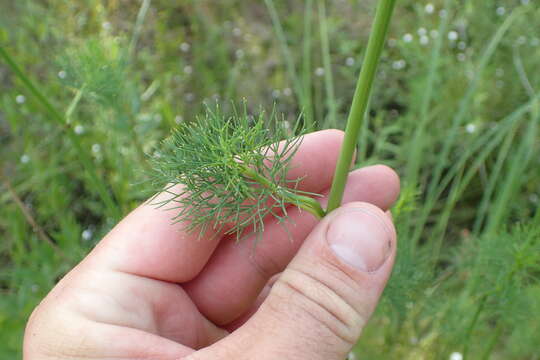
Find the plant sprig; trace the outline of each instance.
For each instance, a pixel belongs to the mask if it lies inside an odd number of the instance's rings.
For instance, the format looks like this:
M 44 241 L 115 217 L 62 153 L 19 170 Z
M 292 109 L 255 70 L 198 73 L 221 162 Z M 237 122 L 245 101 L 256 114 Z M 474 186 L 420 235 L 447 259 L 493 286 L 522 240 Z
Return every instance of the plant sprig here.
M 175 221 L 187 221 L 190 231 L 198 227 L 202 235 L 210 225 L 219 231 L 237 235 L 238 240 L 247 229 L 256 233 L 263 232 L 265 217 L 272 216 L 282 223 L 287 219 L 287 206 L 291 204 L 309 211 L 319 218 L 340 206 L 350 166 L 357 142 L 359 132 L 366 112 L 373 83 L 396 0 L 380 0 L 378 6 L 372 31 L 350 112 L 344 141 L 338 161 L 326 211 L 311 196 L 316 195 L 300 191 L 297 186 L 301 179 L 291 179 L 287 176 L 292 158 L 296 152 L 301 141 L 301 136 L 290 138 L 277 120 L 274 111 L 268 119 L 263 111 L 256 119 L 249 116 L 244 106 L 244 113 L 227 116 L 217 107 L 213 110 L 207 107 L 205 114 L 193 124 L 181 125 L 163 145 L 162 153 L 154 162 L 157 182 L 170 184 L 161 192 L 167 195 L 160 197 L 159 205 L 179 210 Z
M 291 167 L 291 161 L 302 140 L 301 134 L 291 138 L 282 122 L 273 111 L 269 116 L 262 110 L 255 118 L 249 115 L 245 106 L 242 112 L 233 111 L 232 115 L 225 115 L 218 106 L 211 108 L 207 106 L 204 114 L 191 123 L 183 123 L 163 142 L 162 147 L 153 159 L 154 179 L 158 185 L 168 184 L 162 192 L 159 200 L 153 202 L 159 206 L 179 210 L 173 221 L 186 221 L 189 230 L 198 229 L 202 235 L 211 225 L 216 232 L 235 233 L 238 239 L 248 230 L 258 234 L 264 230 L 264 219 L 270 215 L 282 223 L 288 218 L 287 207 L 291 204 L 309 211 L 319 217 L 324 216 L 324 211 L 316 200 L 312 198 L 314 194 L 299 190 L 298 185 L 301 180 L 286 177 Z

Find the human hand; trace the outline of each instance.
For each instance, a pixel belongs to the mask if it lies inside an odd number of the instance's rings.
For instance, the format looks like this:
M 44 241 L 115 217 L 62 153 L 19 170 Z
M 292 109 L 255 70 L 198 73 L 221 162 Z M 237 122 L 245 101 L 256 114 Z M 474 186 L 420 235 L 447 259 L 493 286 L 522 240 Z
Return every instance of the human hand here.
M 198 234 L 184 231 L 185 223 L 171 224 L 172 214 L 143 203 L 116 226 L 81 263 L 65 276 L 34 311 L 27 326 L 24 342 L 24 360 L 103 359 L 190 359 L 309 359 L 342 360 L 354 344 L 374 309 L 391 271 L 395 256 L 396 238 L 391 219 L 385 212 L 394 202 L 399 192 L 399 180 L 393 171 L 383 166 L 371 166 L 350 173 L 344 199 L 345 204 L 319 222 L 309 213 L 292 207 L 289 212 L 292 221 L 287 230 L 273 219 L 266 223 L 263 235 L 255 247 L 256 236 L 249 237 L 236 244 L 231 237 L 207 233 L 205 238 L 198 239 Z M 341 132 L 328 130 L 306 135 L 293 161 L 290 178 L 306 177 L 298 184 L 303 191 L 328 193 L 343 136 Z

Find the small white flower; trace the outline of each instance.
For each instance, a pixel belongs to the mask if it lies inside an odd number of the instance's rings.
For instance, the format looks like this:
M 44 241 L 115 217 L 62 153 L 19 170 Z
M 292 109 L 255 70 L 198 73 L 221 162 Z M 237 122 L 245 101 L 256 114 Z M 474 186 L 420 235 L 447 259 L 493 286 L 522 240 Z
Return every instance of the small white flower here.
M 393 38 L 389 38 L 391 39 L 388 39 L 388 46 L 391 48 L 395 47 L 397 44 L 397 40 Z
M 435 8 L 433 4 L 429 3 L 427 4 L 426 4 L 425 8 L 425 12 L 429 14 L 432 14 L 434 12 Z
M 522 45 L 526 44 L 527 40 L 528 39 L 524 36 L 519 36 L 517 40 L 517 44 L 520 45 Z
M 325 72 L 324 68 L 320 67 L 318 67 L 315 71 L 315 75 L 319 77 L 323 76 L 325 73 Z
M 85 130 L 83 126 L 81 125 L 76 125 L 74 128 L 74 132 L 78 135 L 79 135 L 83 134 Z
M 458 44 L 458 49 L 463 50 L 465 50 L 467 46 L 467 45 L 464 41 L 460 41 Z
M 24 95 L 20 94 L 21 95 L 17 95 L 15 99 L 16 103 L 20 104 L 24 104 L 26 101 L 26 97 Z
M 350 67 L 354 66 L 355 62 L 355 59 L 352 57 L 347 57 L 345 63 L 346 65 Z
M 96 154 L 100 153 L 101 149 L 101 145 L 96 143 L 92 145 L 91 149 L 94 154 Z
M 58 76 L 60 79 L 64 79 L 68 76 L 67 75 L 66 71 L 62 70 L 58 72 Z
M 291 126 L 289 122 L 287 121 L 283 121 L 282 120 L 281 125 L 283 129 L 288 129 L 286 130 L 290 129 Z
M 292 95 L 292 91 L 291 88 L 287 88 L 283 89 L 283 94 L 286 96 L 290 96 Z
M 421 36 L 419 41 L 421 45 L 427 45 L 429 42 L 429 37 L 425 35 Z
M 26 154 L 23 154 L 20 159 L 21 163 L 26 164 L 30 161 L 30 157 Z
M 453 30 L 448 33 L 448 39 L 451 41 L 456 41 L 459 37 L 459 35 L 457 31 L 456 31 Z
M 192 93 L 186 93 L 185 96 L 185 100 L 189 102 L 191 102 L 195 99 L 195 95 Z
M 449 360 L 463 360 L 463 355 L 461 353 L 457 352 L 453 352 L 453 354 L 452 352 L 449 358 Z
M 400 70 L 406 67 L 406 65 L 407 65 L 405 60 L 401 59 L 401 60 L 394 61 L 392 64 L 392 68 L 395 70 Z
M 236 27 L 232 30 L 233 35 L 237 37 L 241 36 L 242 32 L 242 30 L 240 28 Z
M 447 14 L 448 14 L 447 11 L 448 10 L 443 9 L 439 11 L 439 17 L 442 18 L 446 18 Z
M 281 96 L 281 91 L 278 89 L 274 89 L 272 92 L 272 97 L 277 99 L 278 98 Z
M 465 129 L 467 133 L 471 134 L 475 132 L 476 130 L 476 125 L 472 123 L 468 123 L 470 124 L 467 124 Z
M 102 23 L 102 28 L 106 31 L 110 31 L 112 27 L 111 23 L 107 21 L 106 21 Z
M 93 231 L 91 229 L 87 229 L 82 232 L 81 236 L 84 241 L 90 241 L 93 235 Z
M 501 6 L 496 9 L 496 12 L 498 16 L 502 16 L 506 13 L 506 9 L 505 8 Z
M 531 0 L 521 0 L 521 4 L 524 5 L 528 5 L 530 1 Z
M 177 115 L 174 120 L 176 124 L 179 124 L 183 122 L 183 116 L 179 115 Z
M 355 360 L 357 359 L 356 355 L 352 352 L 351 351 L 348 355 L 346 360 Z
M 530 44 L 531 46 L 536 47 L 540 45 L 540 39 L 535 37 L 536 38 L 531 39 Z
M 243 50 L 242 49 L 238 49 L 235 51 L 235 55 L 237 59 L 239 59 L 243 58 L 245 54 Z
M 534 193 L 529 196 L 529 201 L 534 204 L 538 204 L 538 203 L 540 199 L 539 195 Z
M 189 51 L 191 47 L 190 43 L 184 42 L 180 45 L 180 50 L 185 53 Z
M 189 75 L 193 73 L 193 67 L 189 65 L 185 66 L 183 70 L 185 74 Z
M 417 31 L 417 33 L 419 36 L 423 36 L 427 34 L 427 31 L 424 27 L 420 27 Z
M 412 42 L 414 38 L 412 34 L 408 33 L 406 33 L 403 37 L 403 41 L 407 43 L 408 43 Z
M 459 53 L 457 56 L 458 61 L 462 62 L 466 60 L 466 55 L 463 53 Z
M 434 39 L 436 39 L 439 35 L 439 31 L 435 29 L 434 29 L 430 31 L 430 36 Z

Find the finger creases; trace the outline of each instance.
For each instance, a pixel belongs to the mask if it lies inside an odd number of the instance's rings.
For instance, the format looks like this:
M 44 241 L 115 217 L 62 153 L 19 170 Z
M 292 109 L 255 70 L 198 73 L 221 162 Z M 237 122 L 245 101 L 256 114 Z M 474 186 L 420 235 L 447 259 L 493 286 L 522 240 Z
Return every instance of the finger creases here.
M 208 319 L 221 326 L 229 325 L 233 321 L 238 326 L 236 320 L 251 312 L 258 296 L 272 276 L 284 270 L 300 248 L 306 238 L 317 224 L 318 220 L 307 212 L 297 208 L 291 208 L 288 213 L 289 221 L 284 224 L 273 221 L 266 224 L 264 234 L 244 238 L 240 243 L 225 240 L 219 246 L 203 271 L 192 281 L 185 285 L 186 290 L 199 309 Z M 387 210 L 397 198 L 399 191 L 399 180 L 393 171 L 385 166 L 370 166 L 352 172 L 349 177 L 344 195 L 344 203 L 356 201 L 369 202 L 381 209 Z M 320 202 L 327 201 L 325 196 Z

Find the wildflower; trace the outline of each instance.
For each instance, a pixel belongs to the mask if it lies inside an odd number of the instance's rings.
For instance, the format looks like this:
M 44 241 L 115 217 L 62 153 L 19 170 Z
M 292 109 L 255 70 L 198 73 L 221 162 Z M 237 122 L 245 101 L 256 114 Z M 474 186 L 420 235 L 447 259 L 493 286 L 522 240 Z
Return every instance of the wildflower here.
M 110 31 L 112 27 L 111 23 L 107 21 L 106 21 L 102 23 L 102 28 L 106 31 Z
M 242 32 L 242 30 L 240 29 L 241 28 L 235 27 L 232 32 L 234 36 L 238 37 L 241 36 Z
M 447 15 L 447 10 L 443 9 L 439 11 L 439 17 L 441 18 L 445 18 Z
M 192 93 L 186 93 L 185 96 L 185 100 L 189 102 L 191 102 L 195 99 L 195 95 Z
M 186 53 L 190 50 L 191 46 L 189 43 L 185 42 L 183 42 L 180 46 L 180 50 L 185 53 Z
M 406 67 L 406 61 L 402 59 L 400 60 L 394 61 L 392 64 L 392 68 L 395 70 L 400 70 Z
M 238 49 L 235 51 L 235 55 L 237 59 L 240 59 L 244 57 L 244 51 L 242 49 Z
M 530 1 L 531 0 L 521 0 L 521 4 L 524 5 L 528 5 Z
M 355 59 L 352 57 L 347 57 L 347 58 L 345 62 L 347 66 L 352 67 L 355 63 Z
M 30 157 L 26 154 L 23 154 L 20 159 L 21 163 L 26 164 L 30 161 Z
M 517 44 L 519 45 L 523 45 L 526 44 L 527 40 L 525 36 L 519 36 L 517 40 Z
M 79 135 L 83 134 L 85 130 L 83 126 L 81 125 L 76 125 L 74 128 L 74 132 L 78 135 Z
M 90 241 L 93 235 L 93 231 L 89 228 L 87 229 L 86 229 L 82 232 L 81 236 L 84 241 Z
M 448 39 L 451 41 L 455 41 L 459 38 L 459 34 L 455 31 L 453 30 L 448 33 Z
M 463 355 L 461 353 L 457 352 L 453 352 L 453 354 L 452 352 L 449 358 L 449 360 L 463 360 Z
M 439 34 L 438 30 L 434 29 L 430 31 L 430 36 L 434 39 L 436 39 L 439 35 Z
M 462 62 L 466 60 L 466 55 L 463 53 L 459 53 L 457 56 L 458 61 Z
M 23 95 L 17 95 L 15 99 L 16 103 L 20 104 L 24 104 L 26 101 L 26 97 Z
M 189 65 L 185 66 L 183 70 L 185 74 L 189 75 L 193 73 L 193 67 Z
M 58 76 L 60 79 L 64 79 L 68 76 L 67 75 L 66 71 L 62 70 L 58 72 Z
M 427 31 L 424 27 L 420 27 L 417 31 L 418 35 L 421 36 L 425 36 L 427 33 Z
M 433 4 L 429 3 L 427 4 L 426 4 L 425 8 L 425 12 L 429 14 L 432 14 L 434 12 L 435 8 Z
M 277 99 L 278 98 L 281 96 L 281 91 L 278 89 L 274 89 L 272 92 L 272 97 Z
M 395 47 L 397 43 L 396 39 L 392 38 L 388 39 L 388 46 L 391 48 Z
M 529 201 L 534 204 L 538 204 L 538 203 L 540 199 L 539 195 L 534 193 L 529 196 Z
M 177 115 L 174 120 L 176 124 L 179 124 L 183 122 L 183 116 L 179 115 Z
M 407 43 L 410 43 L 413 39 L 413 35 L 409 33 L 408 33 L 403 36 L 403 41 Z
M 347 357 L 347 360 L 355 360 L 357 359 L 356 355 L 352 352 L 350 352 Z
M 467 133 L 471 134 L 475 132 L 476 130 L 476 125 L 472 123 L 468 123 L 470 124 L 467 124 L 465 129 Z
M 502 16 L 506 13 L 506 9 L 505 8 L 501 6 L 496 9 L 496 12 L 498 16 Z
M 458 44 L 458 49 L 463 50 L 465 50 L 467 45 L 466 44 L 464 41 L 460 41 Z
M 534 47 L 536 47 L 540 45 L 540 39 L 535 37 L 536 38 L 534 38 L 530 41 L 530 45 Z
M 287 88 L 283 89 L 283 94 L 286 96 L 290 96 L 292 95 L 292 91 L 291 88 Z
M 429 37 L 425 35 L 424 35 L 420 37 L 420 44 L 423 45 L 427 45 L 429 42 Z
M 99 154 L 101 150 L 101 148 L 100 144 L 96 144 L 98 143 L 92 145 L 91 149 L 94 154 Z
M 324 68 L 320 67 L 318 67 L 315 71 L 315 75 L 319 77 L 323 76 L 325 72 Z

